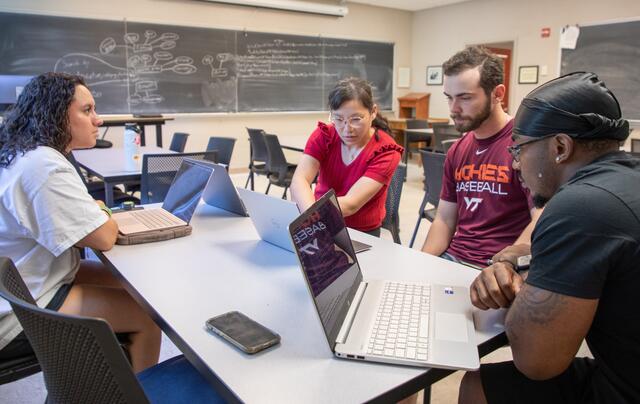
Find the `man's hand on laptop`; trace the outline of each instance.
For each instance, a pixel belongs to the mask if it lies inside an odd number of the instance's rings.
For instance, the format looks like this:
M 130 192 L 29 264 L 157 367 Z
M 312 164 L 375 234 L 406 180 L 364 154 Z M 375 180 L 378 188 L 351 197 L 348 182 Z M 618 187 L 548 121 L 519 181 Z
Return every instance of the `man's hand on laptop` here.
M 514 266 L 509 262 L 497 262 L 481 271 L 471 285 L 470 290 L 470 296 L 473 305 L 482 310 L 505 308 L 509 307 L 515 298 L 521 287 L 524 282 L 523 277 L 514 270 Z

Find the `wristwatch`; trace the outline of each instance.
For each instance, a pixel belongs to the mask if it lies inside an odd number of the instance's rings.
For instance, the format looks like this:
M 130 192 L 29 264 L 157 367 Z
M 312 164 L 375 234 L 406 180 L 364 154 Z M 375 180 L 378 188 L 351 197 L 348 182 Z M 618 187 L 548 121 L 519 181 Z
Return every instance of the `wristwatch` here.
M 511 264 L 516 272 L 519 272 L 524 271 L 529 269 L 531 259 L 531 255 L 527 255 L 523 255 L 516 258 L 516 262 L 515 266 L 511 261 L 506 260 L 500 261 L 495 261 L 498 262 L 505 262 Z M 487 262 L 488 265 L 493 265 L 491 264 L 496 263 L 492 260 L 490 258 Z
M 517 263 L 515 267 L 516 272 L 525 271 L 523 270 L 528 270 L 530 266 L 531 257 L 530 253 L 529 255 L 519 256 L 517 259 Z

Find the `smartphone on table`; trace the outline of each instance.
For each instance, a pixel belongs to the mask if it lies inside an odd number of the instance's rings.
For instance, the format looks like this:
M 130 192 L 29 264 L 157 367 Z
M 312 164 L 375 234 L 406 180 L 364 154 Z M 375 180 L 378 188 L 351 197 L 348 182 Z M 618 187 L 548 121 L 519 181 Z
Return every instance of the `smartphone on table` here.
M 238 348 L 247 353 L 253 354 L 279 343 L 281 339 L 279 335 L 253 320 L 242 313 L 237 311 L 231 311 L 206 320 L 206 326 L 208 330 L 220 336 Z

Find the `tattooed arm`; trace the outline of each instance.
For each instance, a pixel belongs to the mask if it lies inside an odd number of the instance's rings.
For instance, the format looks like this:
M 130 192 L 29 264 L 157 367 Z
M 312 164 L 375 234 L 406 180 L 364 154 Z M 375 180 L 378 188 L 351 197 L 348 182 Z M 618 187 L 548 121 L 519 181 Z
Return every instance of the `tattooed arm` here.
M 513 303 L 507 315 L 505 327 L 510 343 L 516 367 L 530 379 L 543 380 L 557 376 L 567 369 L 578 350 L 592 323 L 598 304 L 598 299 L 585 299 L 568 296 L 552 292 L 532 286 L 528 284 L 524 284 Z

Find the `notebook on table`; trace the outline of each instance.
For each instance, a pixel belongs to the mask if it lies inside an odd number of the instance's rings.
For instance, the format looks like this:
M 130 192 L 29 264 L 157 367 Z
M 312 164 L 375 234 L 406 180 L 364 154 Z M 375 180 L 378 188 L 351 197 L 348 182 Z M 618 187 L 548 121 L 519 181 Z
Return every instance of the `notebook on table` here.
M 335 355 L 342 358 L 416 366 L 474 370 L 480 367 L 468 288 L 456 286 L 382 280 L 365 281 L 363 276 L 334 192 L 331 190 L 289 225 L 289 231 L 310 293 L 331 349 Z

